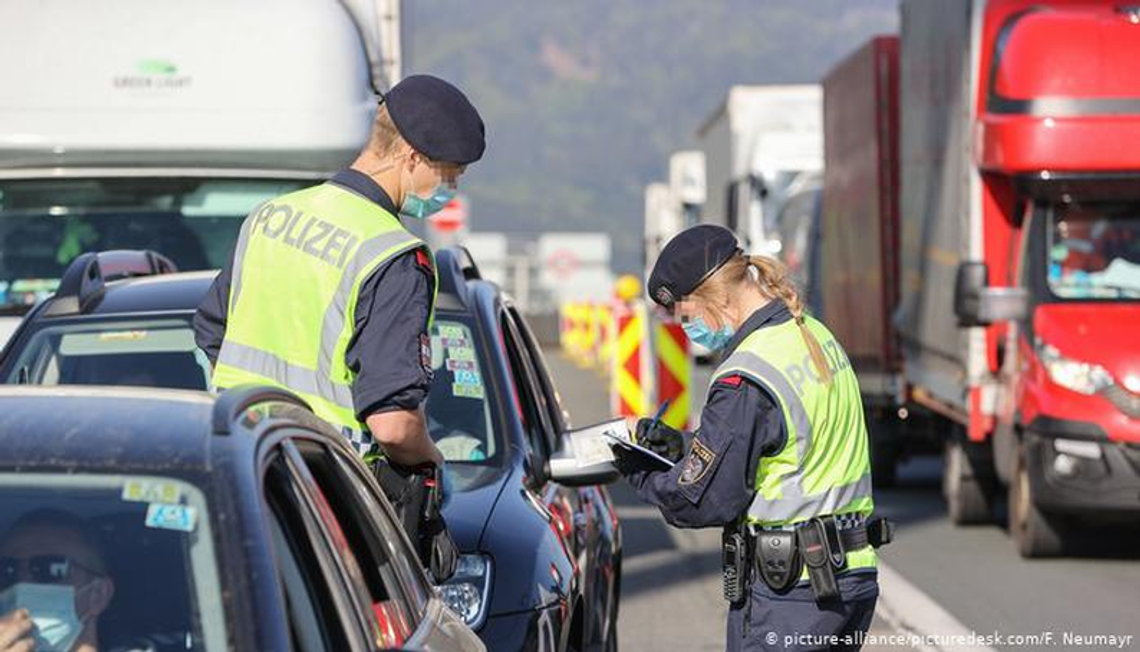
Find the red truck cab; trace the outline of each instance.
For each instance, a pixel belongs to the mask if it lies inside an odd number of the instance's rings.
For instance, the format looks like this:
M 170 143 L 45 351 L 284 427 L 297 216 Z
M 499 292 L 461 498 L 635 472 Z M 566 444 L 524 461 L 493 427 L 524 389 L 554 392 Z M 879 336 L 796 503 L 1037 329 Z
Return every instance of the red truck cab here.
M 1140 65 L 1140 7 L 1101 2 L 1057 2 L 993 1 L 987 6 L 982 30 L 974 155 L 981 180 L 983 251 L 990 286 L 1023 289 L 1024 308 L 1011 312 L 1012 321 L 985 325 L 986 363 L 999 388 L 993 411 L 971 410 L 967 431 L 970 441 L 992 440 L 994 471 L 1009 488 L 1010 527 L 1023 555 L 1032 556 L 1059 552 L 1068 533 L 1083 521 L 1140 517 Z M 975 289 L 959 275 L 959 298 Z

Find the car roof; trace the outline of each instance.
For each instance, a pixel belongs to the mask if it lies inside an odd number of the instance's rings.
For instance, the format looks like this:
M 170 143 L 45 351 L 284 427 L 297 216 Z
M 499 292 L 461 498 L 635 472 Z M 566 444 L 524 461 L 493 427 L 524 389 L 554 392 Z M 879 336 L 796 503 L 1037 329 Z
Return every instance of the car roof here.
M 141 312 L 180 311 L 195 311 L 219 272 L 209 271 L 166 274 L 126 279 L 107 283 L 101 298 L 83 313 L 95 315 Z
M 153 471 L 185 472 L 208 470 L 208 450 L 215 399 L 205 392 L 143 388 L 72 386 L 0 386 L 0 468 L 24 471 L 62 469 L 98 472 L 128 472 Z

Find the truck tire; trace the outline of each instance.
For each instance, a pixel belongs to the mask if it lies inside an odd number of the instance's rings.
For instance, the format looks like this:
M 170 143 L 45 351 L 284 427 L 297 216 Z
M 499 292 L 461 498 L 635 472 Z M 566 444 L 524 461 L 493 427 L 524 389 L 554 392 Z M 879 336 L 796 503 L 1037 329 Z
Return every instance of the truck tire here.
M 1058 516 L 1045 513 L 1034 502 L 1024 452 L 1018 458 L 1015 473 L 1009 485 L 1008 502 L 1008 512 L 1009 516 L 1008 529 L 1022 558 L 1039 558 L 1056 556 L 1062 552 L 1064 547 L 1064 529 L 1062 519 Z
M 993 518 L 993 502 L 996 491 L 996 486 L 991 469 L 985 468 L 988 460 L 981 445 L 952 438 L 947 444 L 944 457 L 943 482 L 943 493 L 946 500 L 949 519 L 956 525 L 977 524 L 991 522 Z

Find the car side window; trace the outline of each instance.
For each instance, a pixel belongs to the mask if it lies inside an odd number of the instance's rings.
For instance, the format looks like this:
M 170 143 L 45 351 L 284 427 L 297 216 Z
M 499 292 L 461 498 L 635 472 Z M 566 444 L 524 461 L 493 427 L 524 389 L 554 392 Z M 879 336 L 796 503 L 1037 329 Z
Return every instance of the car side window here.
M 542 392 L 544 396 L 544 404 L 549 416 L 550 422 L 555 426 L 555 435 L 559 439 L 569 426 L 563 413 L 561 399 L 545 361 L 541 348 L 525 320 L 512 306 L 508 311 L 515 323 L 523 341 L 524 341 Z
M 545 458 L 549 458 L 556 449 L 552 436 L 553 428 L 530 363 L 524 343 L 509 316 L 504 312 L 501 321 L 503 344 L 507 354 L 519 403 L 531 448 Z
M 336 529 L 343 538 L 343 554 L 352 559 L 348 565 L 351 573 L 366 590 L 371 619 L 377 627 L 377 635 L 384 647 L 400 647 L 413 630 L 420 617 L 420 611 L 405 597 L 405 590 L 392 560 L 393 552 L 400 552 L 398 548 L 392 548 L 375 525 L 375 519 L 369 511 L 380 507 L 365 503 L 360 490 L 359 479 L 348 475 L 330 447 L 312 440 L 296 440 L 296 446 L 329 511 L 328 517 L 335 522 Z
M 285 600 L 293 649 L 302 652 L 348 649 L 350 642 L 336 609 L 335 588 L 330 582 L 321 558 L 322 552 L 313 544 L 320 538 L 319 529 L 305 503 L 303 495 L 282 454 L 279 450 L 267 466 L 264 478 L 264 495 L 268 510 L 269 534 L 278 573 Z
M 399 522 L 371 473 L 355 455 L 334 449 L 333 453 L 347 481 L 356 490 L 356 496 L 370 522 L 376 529 L 385 548 L 393 570 L 404 590 L 404 596 L 408 598 L 410 610 L 418 620 L 424 616 L 428 603 L 434 594 L 423 567 L 419 564 L 418 557 Z

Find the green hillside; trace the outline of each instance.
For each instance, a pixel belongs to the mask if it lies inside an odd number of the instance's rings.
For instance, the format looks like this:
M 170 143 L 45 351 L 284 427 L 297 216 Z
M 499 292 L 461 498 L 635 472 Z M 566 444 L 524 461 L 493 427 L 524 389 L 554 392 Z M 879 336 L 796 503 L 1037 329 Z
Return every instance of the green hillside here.
M 896 0 L 575 0 L 567 2 L 510 0 L 410 0 L 407 8 L 408 72 L 430 72 L 457 82 L 472 98 L 487 120 L 489 145 L 486 157 L 465 177 L 464 188 L 472 199 L 473 229 L 524 232 L 551 230 L 608 230 L 614 237 L 617 267 L 635 271 L 639 262 L 643 185 L 664 176 L 667 157 L 673 151 L 693 144 L 695 128 L 716 108 L 731 84 L 816 81 L 835 63 L 873 34 L 896 31 Z

